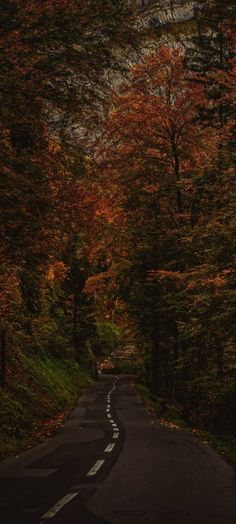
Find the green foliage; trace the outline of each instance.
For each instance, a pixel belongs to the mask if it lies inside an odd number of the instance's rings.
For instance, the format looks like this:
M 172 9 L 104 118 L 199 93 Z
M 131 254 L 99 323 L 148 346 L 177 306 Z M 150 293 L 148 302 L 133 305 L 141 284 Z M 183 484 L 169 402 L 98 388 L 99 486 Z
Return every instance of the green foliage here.
M 71 355 L 72 359 L 75 353 L 75 352 L 66 329 L 67 325 L 63 324 L 63 319 L 65 323 L 65 318 L 59 320 L 54 318 L 47 317 L 38 319 L 33 322 L 33 326 L 32 341 L 30 345 L 31 350 L 37 354 L 50 354 L 58 358 L 64 358 Z
M 131 375 L 140 376 L 141 371 L 143 366 L 143 363 L 138 359 L 131 362 L 128 360 L 122 360 L 116 364 L 118 373 L 122 373 Z
M 96 336 L 93 347 L 96 355 L 102 355 L 106 356 L 111 354 L 111 352 L 118 348 L 121 342 L 121 331 L 118 326 L 117 326 L 111 322 L 97 321 L 96 328 Z
M 51 419 L 61 413 L 70 411 L 79 397 L 81 389 L 92 383 L 88 373 L 76 362 L 71 359 L 56 359 L 49 355 L 18 351 L 18 353 L 12 357 L 8 367 L 8 386 L 6 390 L 0 389 L 0 413 L 1 419 L 0 442 L 0 456 L 20 450 L 35 442 L 30 440 L 36 426 L 43 426 L 47 420 Z M 37 443 L 37 433 L 34 438 Z M 46 435 L 41 437 L 46 438 Z

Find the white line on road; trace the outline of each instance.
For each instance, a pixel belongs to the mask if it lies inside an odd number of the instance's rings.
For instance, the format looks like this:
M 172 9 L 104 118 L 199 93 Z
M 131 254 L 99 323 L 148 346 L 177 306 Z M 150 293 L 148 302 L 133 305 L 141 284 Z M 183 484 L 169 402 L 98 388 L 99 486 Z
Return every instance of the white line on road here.
M 114 439 L 118 439 L 119 435 L 119 432 L 114 432 L 113 435 L 112 439 L 113 438 Z
M 98 471 L 101 467 L 105 461 L 106 460 L 98 460 L 95 464 L 90 470 L 87 474 L 87 476 L 94 476 Z
M 111 414 L 107 414 L 107 417 L 110 418 L 111 418 Z
M 113 449 L 115 445 L 115 443 L 110 443 L 104 451 L 107 452 L 111 452 Z
M 72 499 L 78 495 L 78 492 L 72 492 L 74 493 L 69 493 L 66 495 L 60 500 L 46 513 L 45 513 L 41 519 L 42 520 L 50 519 L 54 517 L 62 508 L 64 506 L 69 503 Z

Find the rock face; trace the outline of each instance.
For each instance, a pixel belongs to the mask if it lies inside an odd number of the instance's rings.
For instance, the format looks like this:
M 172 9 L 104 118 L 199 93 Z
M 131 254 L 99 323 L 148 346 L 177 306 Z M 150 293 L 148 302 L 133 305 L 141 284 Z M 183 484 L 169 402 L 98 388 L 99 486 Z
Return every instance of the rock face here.
M 171 42 L 173 46 L 177 42 L 185 47 L 187 52 L 187 59 L 191 67 L 198 71 L 208 71 L 209 64 L 218 65 L 218 54 L 226 51 L 218 47 L 223 45 L 220 41 L 222 22 L 235 18 L 236 0 L 139 0 L 135 1 L 140 7 L 138 18 L 138 25 L 146 30 L 146 34 L 151 33 L 156 36 L 157 46 L 161 43 Z
M 161 26 L 167 24 L 178 22 L 192 19 L 194 17 L 195 1 L 179 1 L 161 0 L 158 2 L 147 2 L 145 12 L 143 18 L 146 22 L 148 26 L 153 28 Z
M 154 29 L 157 29 L 167 25 L 193 20 L 197 22 L 202 19 L 204 20 L 208 19 L 209 24 L 216 17 L 222 20 L 229 17 L 234 18 L 235 14 L 236 4 L 235 0 L 153 0 L 136 0 L 135 4 L 140 6 L 140 17 L 147 27 Z
M 137 17 L 137 25 L 148 34 L 148 30 L 152 33 L 152 37 L 156 33 L 158 40 L 163 36 L 166 40 L 176 40 L 176 35 L 179 41 L 188 40 L 192 33 L 196 31 L 195 15 L 201 1 L 191 0 L 159 0 L 153 1 L 143 0 L 144 1 L 137 1 L 140 8 Z

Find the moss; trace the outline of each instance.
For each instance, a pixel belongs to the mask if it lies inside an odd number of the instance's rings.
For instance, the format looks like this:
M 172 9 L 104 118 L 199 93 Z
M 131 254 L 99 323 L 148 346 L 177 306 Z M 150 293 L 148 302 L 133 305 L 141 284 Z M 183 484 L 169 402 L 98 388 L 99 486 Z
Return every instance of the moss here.
M 0 438 L 0 458 L 18 452 L 53 434 L 59 416 L 65 418 L 74 406 L 80 394 L 82 388 L 87 387 L 93 382 L 88 373 L 83 370 L 76 361 L 59 360 L 50 356 L 34 355 L 21 352 L 14 356 L 14 367 L 9 366 L 6 389 L 0 389 L 0 417 L 1 421 Z M 37 437 L 37 428 L 45 428 L 45 434 L 42 429 Z M 47 420 L 52 424 L 48 427 Z

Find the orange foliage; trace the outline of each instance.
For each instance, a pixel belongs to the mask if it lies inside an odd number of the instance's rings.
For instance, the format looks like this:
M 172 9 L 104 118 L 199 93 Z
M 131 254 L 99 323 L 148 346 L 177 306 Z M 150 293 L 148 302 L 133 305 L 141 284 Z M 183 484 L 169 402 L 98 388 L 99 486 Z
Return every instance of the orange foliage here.
M 213 164 L 218 151 L 219 137 L 218 131 L 202 124 L 200 117 L 200 111 L 210 103 L 203 85 L 194 77 L 186 73 L 184 66 L 184 55 L 182 50 L 163 47 L 156 55 L 146 56 L 141 64 L 133 66 L 131 70 L 132 75 L 130 83 L 122 86 L 120 94 L 114 96 L 111 113 L 105 124 L 105 135 L 99 154 L 103 156 L 104 167 L 110 180 L 119 179 L 119 192 L 123 186 L 124 198 L 135 188 L 145 188 L 149 192 L 155 192 L 162 188 L 169 189 L 169 198 L 173 192 L 174 186 L 178 194 L 182 193 L 186 198 L 190 198 L 194 190 L 193 177 L 202 173 Z M 178 208 L 179 214 L 184 212 L 179 197 Z
M 56 284 L 61 284 L 65 278 L 69 270 L 68 269 L 62 261 L 58 261 L 51 265 L 47 272 L 46 279 L 50 286 L 52 286 Z

